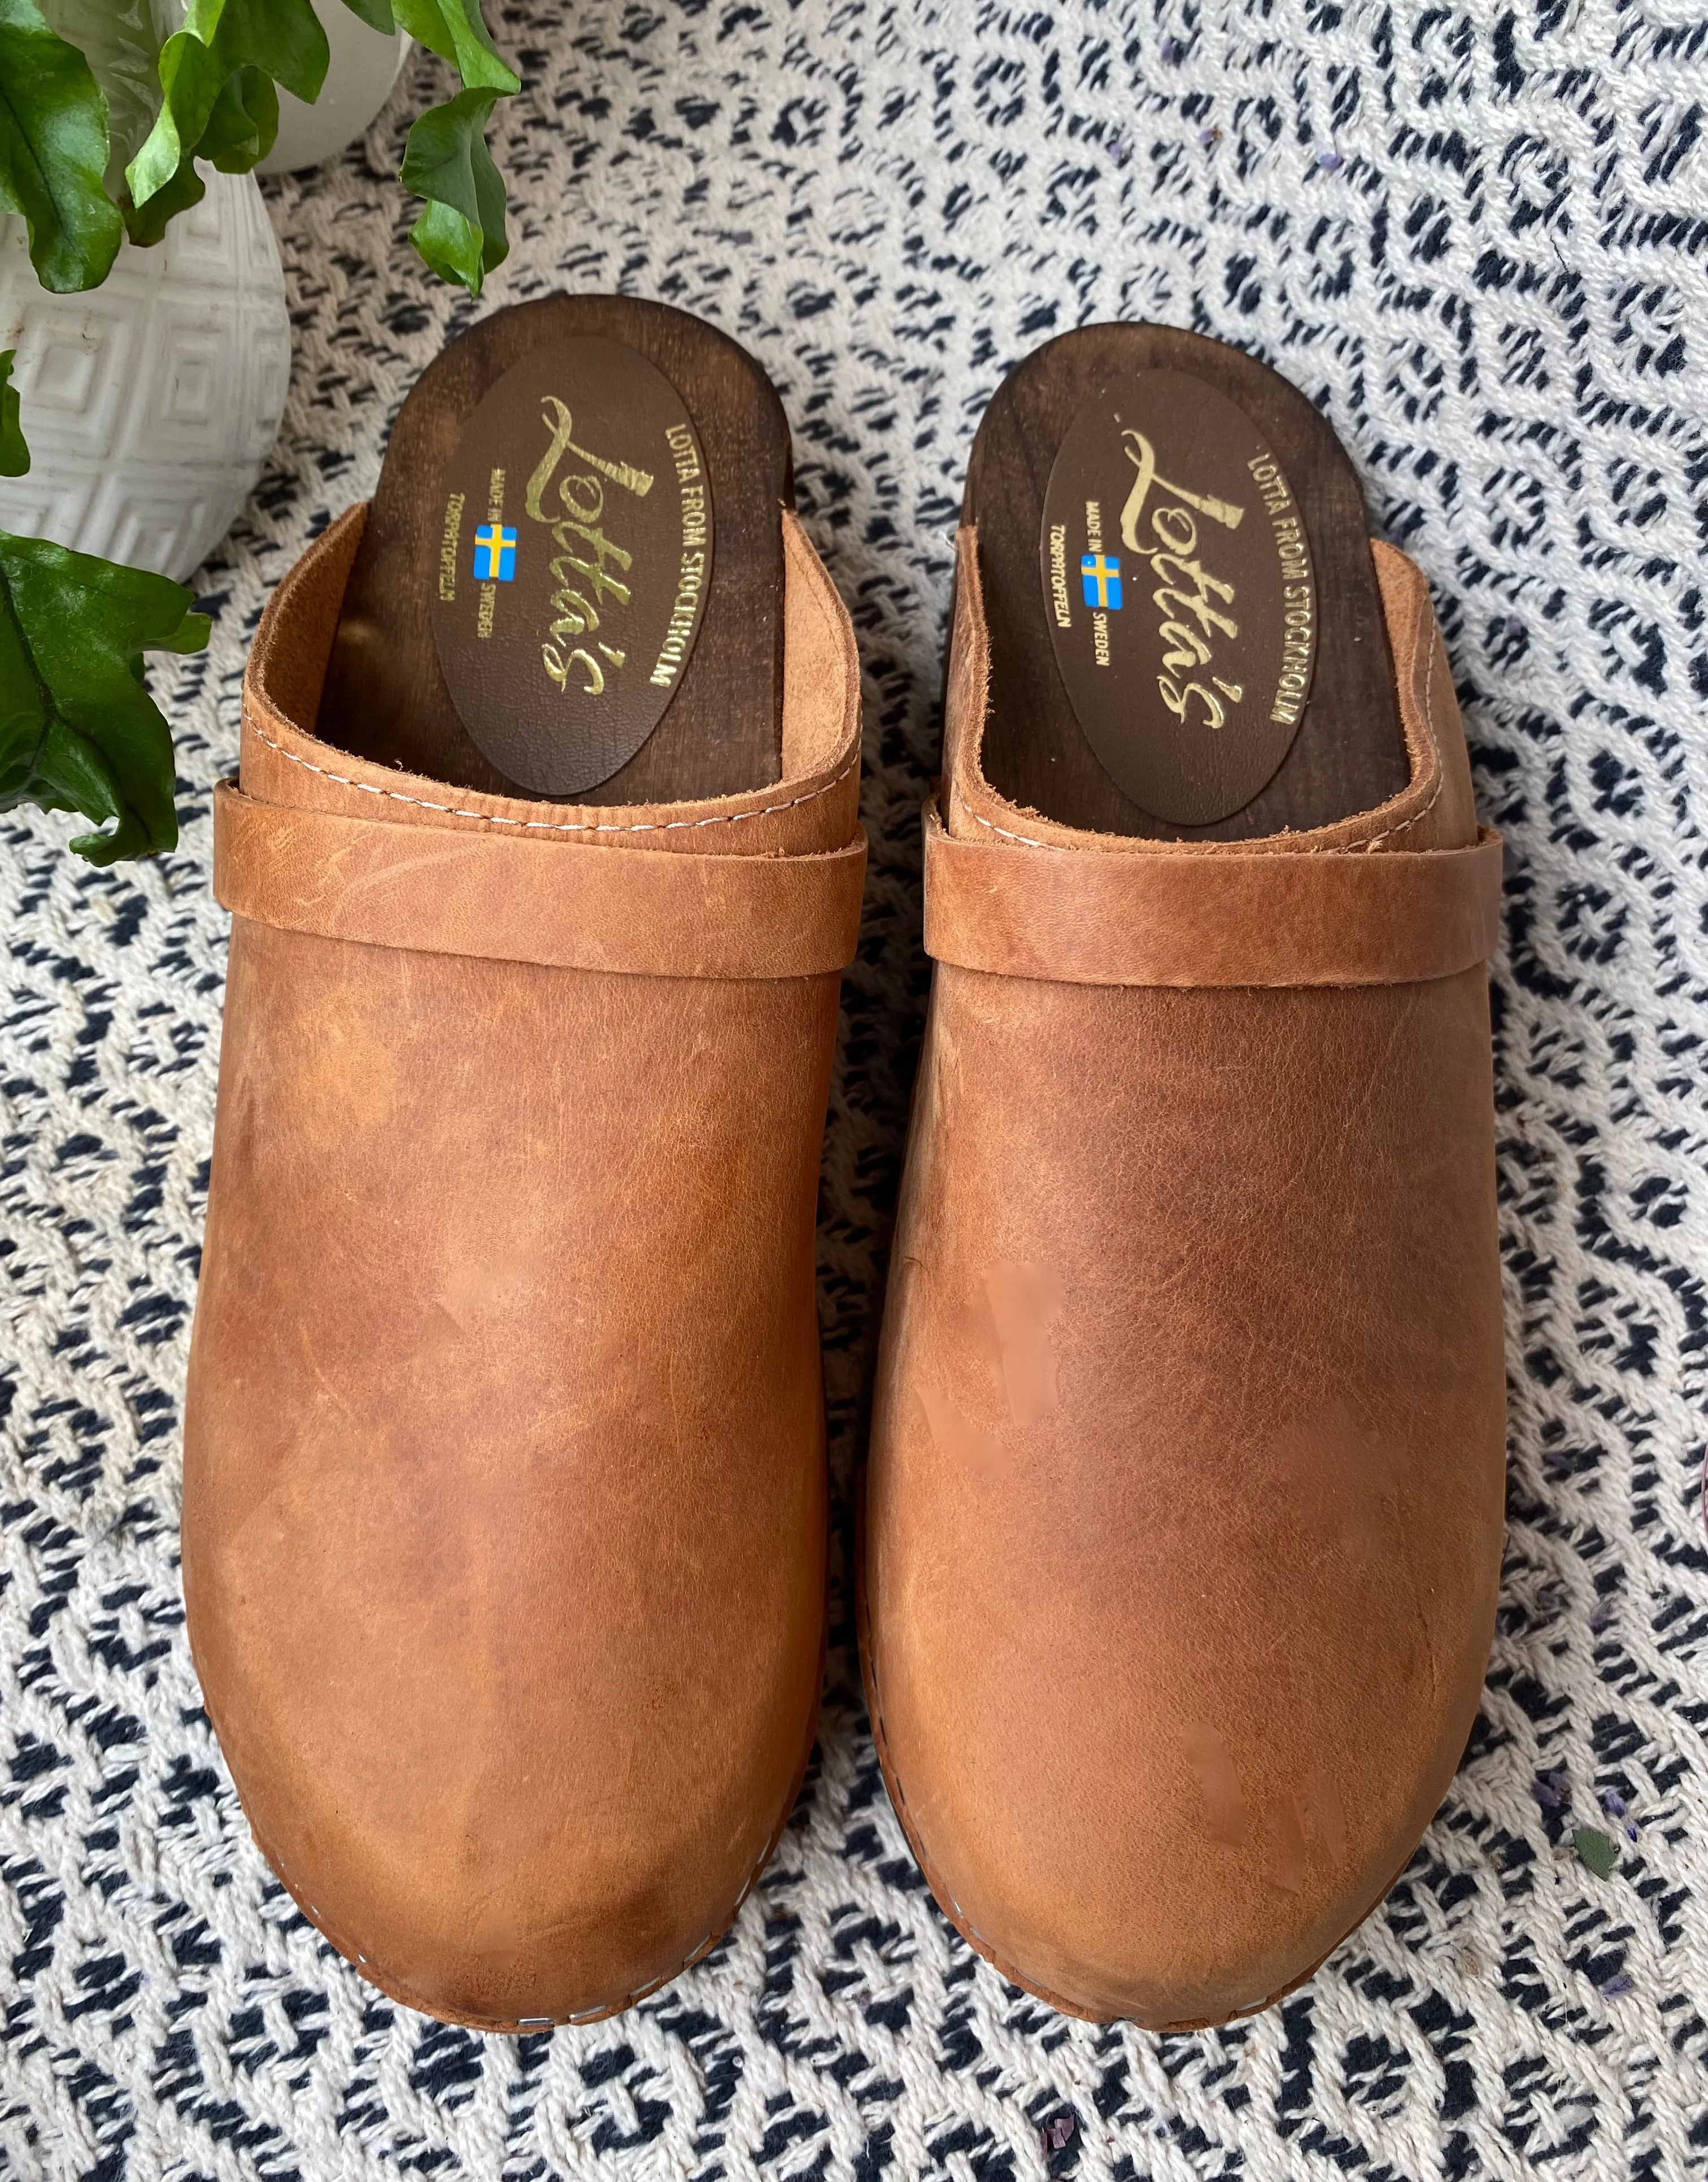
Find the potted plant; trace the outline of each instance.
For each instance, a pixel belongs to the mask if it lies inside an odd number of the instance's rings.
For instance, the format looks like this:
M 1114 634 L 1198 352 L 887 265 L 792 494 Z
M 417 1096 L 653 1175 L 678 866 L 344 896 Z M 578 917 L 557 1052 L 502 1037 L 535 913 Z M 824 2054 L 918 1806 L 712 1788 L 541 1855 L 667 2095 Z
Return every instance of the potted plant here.
M 198 161 L 228 176 L 246 176 L 270 152 L 278 132 L 279 91 L 312 106 L 328 79 L 329 40 L 311 0 L 190 0 L 179 28 L 171 0 L 0 0 L 0 211 L 21 221 L 29 263 L 41 291 L 64 296 L 100 287 L 124 252 L 154 251 L 174 223 L 203 205 L 209 189 Z M 167 574 L 0 528 L 0 811 L 24 804 L 83 814 L 98 828 L 70 845 L 97 865 L 171 848 L 177 839 L 171 735 L 143 680 L 146 651 L 198 650 L 209 633 L 186 588 Z M 417 119 L 408 137 L 400 179 L 425 202 L 411 237 L 432 270 L 478 295 L 484 278 L 506 254 L 504 190 L 484 139 L 494 104 L 520 85 L 495 48 L 478 0 L 339 0 L 373 31 L 406 33 L 452 64 L 462 87 Z M 30 460 L 10 347 L 0 352 L 0 477 L 27 475 Z

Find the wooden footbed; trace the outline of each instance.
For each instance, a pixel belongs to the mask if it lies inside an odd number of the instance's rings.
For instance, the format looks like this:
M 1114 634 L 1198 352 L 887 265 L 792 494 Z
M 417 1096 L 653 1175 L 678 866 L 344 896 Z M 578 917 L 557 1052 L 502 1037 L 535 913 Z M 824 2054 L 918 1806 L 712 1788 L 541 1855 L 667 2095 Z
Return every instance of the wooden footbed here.
M 485 319 L 455 341 L 422 376 L 399 412 L 349 584 L 322 697 L 318 734 L 351 753 L 477 790 L 606 805 L 694 799 L 746 790 L 780 778 L 783 590 L 781 510 L 793 504 L 790 440 L 781 403 L 766 375 L 739 346 L 696 318 L 664 306 L 616 296 L 559 296 L 513 307 Z M 692 646 L 645 739 L 603 778 L 556 787 L 548 750 L 531 785 L 507 769 L 506 706 L 532 707 L 539 737 L 563 736 L 567 751 L 608 697 L 648 707 L 657 630 L 638 652 L 618 584 L 639 595 L 644 577 L 656 599 L 676 597 L 675 537 L 637 557 L 633 523 L 674 522 L 677 479 L 658 457 L 662 438 L 623 414 L 622 371 L 605 372 L 605 409 L 590 407 L 567 364 L 553 378 L 545 409 L 536 387 L 506 429 L 514 454 L 501 507 L 520 574 L 556 553 L 560 584 L 578 586 L 578 608 L 539 606 L 522 641 L 473 656 L 473 667 L 490 670 L 478 695 L 448 681 L 434 622 L 439 585 L 473 586 L 485 485 L 471 492 L 460 529 L 447 513 L 447 479 L 455 479 L 466 427 L 495 385 L 531 356 L 591 338 L 638 357 L 664 375 L 691 421 L 710 498 L 710 569 Z M 550 454 L 551 418 L 571 416 L 575 446 L 546 481 L 544 514 L 565 515 L 558 489 L 578 465 L 583 512 L 605 497 L 605 514 L 581 534 L 609 529 L 612 543 L 599 548 L 550 532 L 522 507 L 532 467 Z M 517 604 L 519 589 L 494 584 L 500 615 Z M 567 546 L 592 579 L 560 566 Z M 651 480 L 645 501 L 634 498 L 635 474 Z M 656 385 L 638 364 L 626 375 L 635 385 Z M 625 536 L 632 565 L 625 567 L 616 541 Z
M 1409 778 L 1390 658 L 1357 479 L 1335 434 L 1308 399 L 1269 368 L 1234 348 L 1191 334 L 1144 324 L 1104 324 L 1072 332 L 1035 352 L 1009 374 L 989 406 L 973 444 L 963 518 L 975 526 L 991 651 L 991 699 L 982 769 L 994 788 L 1019 805 L 1074 827 L 1149 838 L 1238 839 L 1321 826 L 1372 808 L 1403 788 Z M 1079 670 L 1082 705 L 1105 706 L 1104 747 L 1134 753 L 1124 788 L 1092 746 L 1059 661 L 1057 645 L 1080 641 L 1083 502 L 1096 492 L 1051 495 L 1059 529 L 1057 583 L 1070 590 L 1059 610 L 1076 628 L 1059 634 L 1051 592 L 1046 499 L 1059 452 L 1089 404 L 1107 440 L 1124 404 L 1139 414 L 1138 374 L 1181 374 L 1167 394 L 1190 445 L 1188 407 L 1209 403 L 1215 423 L 1195 460 L 1245 480 L 1236 532 L 1199 512 L 1207 492 L 1169 509 L 1168 488 L 1152 488 L 1133 532 L 1155 554 L 1158 536 L 1144 527 L 1162 512 L 1164 537 L 1178 546 L 1202 533 L 1196 551 L 1177 555 L 1161 579 L 1119 540 L 1118 489 L 1134 485 L 1138 455 L 1103 456 L 1104 569 L 1120 568 L 1121 607 L 1105 617 L 1130 651 L 1125 678 Z M 1222 553 L 1268 541 L 1268 518 L 1287 489 L 1307 540 L 1314 581 L 1314 667 L 1292 739 L 1257 719 L 1260 678 L 1226 672 L 1224 626 L 1244 611 Z M 1221 755 L 1252 727 L 1286 746 L 1275 767 L 1237 807 L 1182 818 L 1193 796 L 1182 791 L 1172 817 L 1147 806 L 1131 790 L 1162 746 L 1180 747 L 1190 771 L 1192 740 Z M 1172 713 L 1157 689 L 1171 644 L 1178 663 L 1195 645 L 1207 663 L 1174 667 L 1169 686 L 1178 701 L 1184 681 L 1200 673 L 1206 694 Z M 1156 471 L 1189 483 L 1163 438 L 1153 430 Z M 1248 443 L 1215 399 L 1230 400 L 1249 424 Z M 1211 573 L 1183 583 L 1181 560 Z M 1273 642 L 1252 653 L 1258 667 L 1276 655 Z M 1149 381 L 1156 414 L 1164 381 Z M 1173 581 L 1166 604 L 1152 601 Z

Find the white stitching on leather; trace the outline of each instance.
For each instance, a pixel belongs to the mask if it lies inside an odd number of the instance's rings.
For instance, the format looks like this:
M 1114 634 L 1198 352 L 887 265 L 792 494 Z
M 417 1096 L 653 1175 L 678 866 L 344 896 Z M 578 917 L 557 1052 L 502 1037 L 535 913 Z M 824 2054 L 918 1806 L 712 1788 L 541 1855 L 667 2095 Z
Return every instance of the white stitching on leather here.
M 995 824 L 972 808 L 957 789 L 953 797 L 964 813 L 1004 839 L 1025 845 L 1041 848 L 1049 845 L 1033 838 L 1013 832 Z
M 721 822 L 733 822 L 787 811 L 824 795 L 840 785 L 860 764 L 860 754 L 858 749 L 844 768 L 829 782 L 789 801 L 748 811 L 717 814 L 695 820 L 621 825 L 528 821 L 438 803 L 334 773 L 289 750 L 266 734 L 252 717 L 246 716 L 245 725 L 267 746 L 291 762 L 336 784 L 417 807 L 489 825 L 561 833 L 632 833 L 693 829 Z
M 1434 791 L 1423 806 L 1412 815 L 1362 845 L 1348 845 L 1346 853 L 1357 847 L 1368 853 L 1389 839 L 1410 828 L 1430 814 L 1445 786 L 1445 767 L 1434 725 L 1430 704 L 1435 659 L 1442 643 L 1438 634 L 1429 646 L 1423 704 L 1423 718 L 1437 769 L 1438 778 Z

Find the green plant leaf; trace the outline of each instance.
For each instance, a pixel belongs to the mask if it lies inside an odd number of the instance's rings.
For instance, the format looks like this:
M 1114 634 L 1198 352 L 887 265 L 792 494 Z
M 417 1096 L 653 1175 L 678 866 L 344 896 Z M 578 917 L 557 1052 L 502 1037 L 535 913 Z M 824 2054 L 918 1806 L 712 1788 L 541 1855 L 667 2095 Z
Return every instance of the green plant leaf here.
M 486 145 L 484 130 L 498 95 L 491 90 L 468 90 L 420 116 L 411 128 L 400 178 L 406 186 L 429 201 L 412 231 L 412 240 L 428 267 L 443 278 L 462 282 L 473 296 L 479 295 L 484 277 L 507 256 L 505 188 Z
M 191 0 L 185 27 L 165 42 L 159 58 L 162 106 L 148 137 L 126 169 L 132 205 L 141 213 L 162 191 L 174 190 L 182 205 L 193 202 L 185 169 L 195 158 L 207 158 L 226 172 L 247 172 L 272 147 L 279 126 L 275 82 L 308 104 L 318 99 L 329 62 L 326 36 L 309 0 Z
M 31 459 L 21 426 L 19 397 L 10 380 L 16 350 L 0 352 L 0 475 L 18 476 L 28 474 Z
M 499 55 L 484 19 L 480 0 L 391 0 L 396 24 L 434 53 L 456 65 L 466 90 L 489 89 L 506 96 L 520 89 L 520 80 Z
M 207 190 L 192 159 L 185 159 L 170 180 L 139 208 L 126 198 L 124 207 L 124 224 L 132 241 L 144 247 L 160 242 L 171 219 L 202 200 Z
M 191 610 L 191 593 L 163 577 L 79 554 L 53 543 L 0 533 L 0 811 L 28 802 L 45 810 L 75 811 L 113 830 L 82 835 L 70 844 L 75 851 L 97 865 L 173 847 L 178 840 L 170 731 L 143 683 L 142 654 L 149 650 L 196 651 L 207 642 L 210 623 Z
M 196 150 L 198 157 L 207 159 L 222 172 L 245 174 L 269 150 L 276 138 L 279 124 L 278 94 L 272 79 L 259 69 L 246 66 L 235 72 L 221 88 Z
M 1605 1832 L 1598 1829 L 1582 1827 L 1574 1830 L 1573 1841 L 1579 1858 L 1594 1875 L 1604 1880 L 1611 1877 L 1615 1868 L 1616 1852 L 1613 1842 Z
M 33 0 L 0 0 L 0 209 L 20 214 L 26 223 L 31 262 L 44 287 L 59 293 L 86 290 L 105 279 L 123 236 L 123 221 L 102 185 L 109 145 L 106 102 L 85 57 L 52 30 Z
M 330 58 L 327 38 L 310 0 L 191 0 L 180 36 L 192 37 L 226 62 L 228 71 L 244 66 L 257 67 L 305 103 L 313 104 L 323 87 Z
M 499 56 L 484 20 L 479 0 L 390 0 L 397 25 L 458 69 L 465 88 L 450 100 L 421 114 L 411 129 L 400 177 L 406 186 L 428 201 L 412 230 L 412 241 L 428 267 L 446 280 L 459 281 L 478 297 L 485 276 L 507 256 L 505 189 L 484 137 L 495 99 L 520 89 L 520 80 Z
M 108 191 L 116 196 L 123 187 L 124 167 L 149 134 L 161 101 L 158 67 L 160 42 L 149 0 L 37 0 L 49 25 L 83 55 L 108 102 L 109 142 L 106 182 Z
M 370 28 L 384 35 L 390 35 L 396 27 L 390 0 L 345 0 L 345 5 Z
M 158 69 L 164 97 L 152 131 L 125 171 L 133 203 L 139 211 L 159 191 L 174 184 L 182 192 L 181 169 L 191 162 L 228 73 L 213 53 L 186 31 L 173 35 L 163 45 Z

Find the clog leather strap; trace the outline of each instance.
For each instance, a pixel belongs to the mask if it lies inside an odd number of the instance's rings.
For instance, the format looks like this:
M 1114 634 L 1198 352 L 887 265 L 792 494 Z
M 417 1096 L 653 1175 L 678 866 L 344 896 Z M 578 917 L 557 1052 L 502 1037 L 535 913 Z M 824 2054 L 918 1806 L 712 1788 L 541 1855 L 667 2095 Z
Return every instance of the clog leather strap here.
M 960 967 L 1038 981 L 1117 986 L 1233 987 L 1400 984 L 1449 977 L 1487 959 L 1497 944 L 1502 850 L 1500 835 L 1484 828 L 1473 846 L 1426 851 L 1124 853 L 949 837 L 934 801 L 925 811 L 926 950 L 936 959 Z
M 227 781 L 214 790 L 214 893 L 235 916 L 326 938 L 410 950 L 667 977 L 768 979 L 814 976 L 843 968 L 855 951 L 866 853 L 863 832 L 835 852 L 783 856 L 640 849 L 537 839 L 485 827 L 445 828 L 263 803 Z

